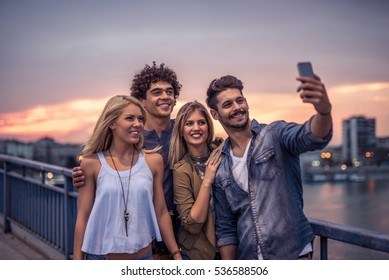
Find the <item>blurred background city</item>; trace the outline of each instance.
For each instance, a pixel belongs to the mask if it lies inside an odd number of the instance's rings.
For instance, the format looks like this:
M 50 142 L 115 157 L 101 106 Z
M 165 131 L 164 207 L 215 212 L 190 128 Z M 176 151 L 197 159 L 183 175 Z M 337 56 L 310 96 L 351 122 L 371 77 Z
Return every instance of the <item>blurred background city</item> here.
M 389 179 L 389 137 L 376 137 L 376 121 L 375 117 L 353 116 L 342 121 L 342 142 L 340 146 L 327 146 L 324 150 L 304 153 L 300 157 L 303 176 L 305 182 L 338 181 L 364 181 L 369 178 L 382 179 Z M 1 139 L 0 135 L 0 153 L 60 166 L 68 168 L 72 168 L 79 165 L 79 154 L 81 150 L 81 144 L 57 143 L 54 138 L 46 137 L 42 138 L 34 142 L 25 142 L 14 139 Z

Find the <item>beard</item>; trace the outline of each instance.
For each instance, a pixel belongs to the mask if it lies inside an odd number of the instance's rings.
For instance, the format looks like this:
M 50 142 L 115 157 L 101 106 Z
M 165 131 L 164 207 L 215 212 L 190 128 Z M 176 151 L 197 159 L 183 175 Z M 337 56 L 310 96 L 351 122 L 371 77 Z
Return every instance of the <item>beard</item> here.
M 229 118 L 227 123 L 226 121 L 225 124 L 226 128 L 237 130 L 245 130 L 247 127 L 249 123 L 248 111 L 244 111 L 245 120 L 243 122 L 237 123 L 230 122 L 230 120 Z
M 240 129 L 244 130 L 243 129 L 247 128 L 249 120 L 248 117 L 243 123 L 235 124 L 231 124 L 227 126 L 227 127 L 235 129 Z

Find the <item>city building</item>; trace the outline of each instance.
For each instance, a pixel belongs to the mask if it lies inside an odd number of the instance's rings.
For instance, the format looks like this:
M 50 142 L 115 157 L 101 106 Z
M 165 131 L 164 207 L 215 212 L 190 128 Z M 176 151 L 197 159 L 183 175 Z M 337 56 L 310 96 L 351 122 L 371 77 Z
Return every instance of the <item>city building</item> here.
M 39 140 L 34 143 L 34 160 L 66 167 L 71 168 L 80 164 L 77 161 L 81 149 L 81 145 L 77 144 L 61 144 L 56 142 L 51 138 L 46 137 Z
M 78 159 L 81 149 L 81 144 L 63 144 L 55 142 L 53 138 L 46 137 L 33 142 L 27 143 L 15 140 L 0 140 L 0 153 L 33 160 L 65 167 L 70 168 L 79 165 Z
M 377 137 L 377 147 L 384 148 L 389 148 L 389 137 Z
M 15 140 L 1 140 L 0 143 L 0 153 L 14 156 L 27 159 L 33 159 L 33 144 L 31 143 L 26 143 Z
M 342 158 L 345 163 L 350 163 L 355 166 L 357 166 L 371 158 L 376 147 L 376 122 L 375 118 L 367 118 L 363 116 L 354 116 L 348 119 L 342 121 Z

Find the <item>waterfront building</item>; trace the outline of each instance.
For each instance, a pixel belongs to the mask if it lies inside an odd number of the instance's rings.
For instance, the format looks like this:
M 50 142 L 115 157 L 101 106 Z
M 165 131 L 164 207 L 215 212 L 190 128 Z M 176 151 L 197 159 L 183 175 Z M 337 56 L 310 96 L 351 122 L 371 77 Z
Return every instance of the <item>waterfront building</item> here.
M 40 139 L 35 142 L 28 142 L 28 143 L 15 140 L 9 140 L 5 139 L 0 141 L 0 154 L 5 154 L 27 159 L 30 159 L 50 164 L 54 164 L 59 166 L 71 168 L 75 166 L 79 165 L 78 159 L 80 152 L 81 148 L 81 144 L 64 144 L 55 142 L 53 138 L 45 137 Z
M 389 137 L 377 137 L 377 147 L 384 148 L 385 148 L 389 149 Z
M 354 116 L 348 119 L 343 120 L 342 127 L 342 158 L 344 162 L 352 163 L 355 167 L 359 165 L 371 156 L 376 147 L 376 122 L 375 118 L 367 118 L 363 116 Z
M 77 144 L 61 144 L 54 141 L 54 139 L 46 137 L 39 140 L 34 143 L 34 160 L 41 161 L 46 163 L 53 164 L 66 167 L 71 168 L 78 165 L 77 159 L 81 149 L 81 145 Z
M 26 143 L 15 140 L 4 140 L 0 141 L 0 153 L 14 156 L 27 159 L 33 159 L 33 144 L 31 143 Z

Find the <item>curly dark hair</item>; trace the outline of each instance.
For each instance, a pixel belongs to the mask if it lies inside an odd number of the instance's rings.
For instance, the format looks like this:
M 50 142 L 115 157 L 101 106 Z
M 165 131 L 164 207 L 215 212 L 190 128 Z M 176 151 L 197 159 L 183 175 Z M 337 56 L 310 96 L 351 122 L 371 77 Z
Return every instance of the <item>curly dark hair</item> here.
M 152 83 L 155 83 L 161 81 L 166 82 L 171 84 L 174 90 L 174 99 L 178 99 L 182 85 L 178 82 L 176 73 L 171 69 L 165 66 L 164 62 L 158 66 L 154 60 L 152 66 L 146 64 L 144 68 L 138 73 L 134 75 L 130 89 L 132 96 L 140 100 L 146 99 L 146 93 Z
M 227 75 L 218 79 L 214 79 L 210 84 L 208 88 L 207 93 L 206 103 L 208 107 L 215 110 L 217 109 L 216 102 L 216 98 L 219 93 L 225 90 L 234 88 L 240 90 L 241 94 L 243 95 L 242 91 L 244 87 L 242 81 L 237 78 L 231 75 Z

